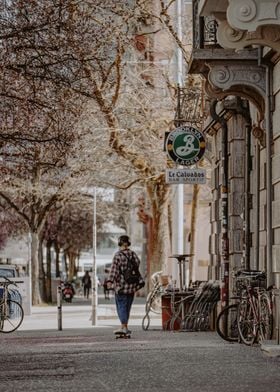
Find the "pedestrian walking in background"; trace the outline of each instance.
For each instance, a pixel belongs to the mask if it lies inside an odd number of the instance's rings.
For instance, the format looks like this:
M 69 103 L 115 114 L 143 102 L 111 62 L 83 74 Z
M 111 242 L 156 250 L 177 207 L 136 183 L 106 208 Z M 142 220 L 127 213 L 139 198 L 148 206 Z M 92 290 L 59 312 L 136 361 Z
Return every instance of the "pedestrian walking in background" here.
M 108 278 L 105 277 L 103 284 L 104 294 L 105 301 L 106 299 L 110 300 L 109 290 L 108 287 Z
M 144 287 L 145 283 L 139 271 L 140 261 L 136 253 L 129 248 L 131 244 L 128 235 L 123 235 L 119 237 L 118 243 L 119 249 L 114 255 L 107 284 L 109 289 L 114 289 L 115 293 L 115 300 L 117 313 L 121 324 L 121 327 L 114 333 L 131 333 L 128 328 L 128 323 L 135 292 L 141 288 Z
M 84 292 L 84 298 L 87 298 L 87 300 L 89 296 L 89 292 L 91 288 L 91 278 L 88 271 L 86 271 L 85 274 L 82 279 L 82 283 Z

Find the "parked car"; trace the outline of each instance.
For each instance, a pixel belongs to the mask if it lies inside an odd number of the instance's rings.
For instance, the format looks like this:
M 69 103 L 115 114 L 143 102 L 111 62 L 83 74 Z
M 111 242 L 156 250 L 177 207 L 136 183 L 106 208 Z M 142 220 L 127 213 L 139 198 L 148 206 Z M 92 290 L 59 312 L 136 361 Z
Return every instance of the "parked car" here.
M 15 278 L 19 277 L 19 274 L 18 269 L 16 265 L 6 264 L 0 264 L 0 281 L 3 281 L 5 277 L 6 278 L 10 279 L 12 282 L 14 277 Z M 16 284 L 17 287 L 13 286 L 15 285 L 9 286 L 8 293 L 8 298 L 12 300 L 21 304 L 22 306 L 22 301 L 23 301 L 21 292 L 20 291 L 18 284 Z M 3 294 L 3 287 L 0 287 L 1 291 L 0 296 L 1 298 Z
M 3 277 L 12 278 L 18 277 L 18 271 L 16 266 L 15 265 L 5 264 L 0 264 L 0 278 L 5 278 Z

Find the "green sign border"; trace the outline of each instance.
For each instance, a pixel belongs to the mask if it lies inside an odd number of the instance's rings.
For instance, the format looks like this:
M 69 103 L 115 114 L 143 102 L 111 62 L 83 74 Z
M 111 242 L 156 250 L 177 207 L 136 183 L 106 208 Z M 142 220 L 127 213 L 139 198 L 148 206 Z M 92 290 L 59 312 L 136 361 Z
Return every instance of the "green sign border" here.
M 181 126 L 170 132 L 166 140 L 166 149 L 167 153 L 172 160 L 176 163 L 181 165 L 190 166 L 195 164 L 201 160 L 205 152 L 206 144 L 204 136 L 200 131 L 195 128 L 191 126 Z M 176 154 L 174 146 L 178 137 L 181 137 L 182 134 L 187 136 L 189 135 L 197 141 L 195 142 L 199 144 L 199 149 L 196 155 L 191 158 L 184 158 Z

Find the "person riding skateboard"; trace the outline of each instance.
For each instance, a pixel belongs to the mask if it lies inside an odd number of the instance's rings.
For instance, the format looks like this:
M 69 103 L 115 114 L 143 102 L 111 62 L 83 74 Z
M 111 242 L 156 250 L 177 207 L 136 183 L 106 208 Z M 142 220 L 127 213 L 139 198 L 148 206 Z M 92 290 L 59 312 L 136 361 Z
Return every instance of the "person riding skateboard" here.
M 116 334 L 130 334 L 131 332 L 128 328 L 128 324 L 130 313 L 134 298 L 135 292 L 145 285 L 145 283 L 139 271 L 140 260 L 135 252 L 129 248 L 131 244 L 129 237 L 126 234 L 119 237 L 118 243 L 119 249 L 114 255 L 108 279 L 107 284 L 109 289 L 114 289 L 115 293 L 115 300 L 117 313 L 121 324 L 120 328 L 113 332 Z M 128 277 L 128 271 L 135 269 L 134 278 Z

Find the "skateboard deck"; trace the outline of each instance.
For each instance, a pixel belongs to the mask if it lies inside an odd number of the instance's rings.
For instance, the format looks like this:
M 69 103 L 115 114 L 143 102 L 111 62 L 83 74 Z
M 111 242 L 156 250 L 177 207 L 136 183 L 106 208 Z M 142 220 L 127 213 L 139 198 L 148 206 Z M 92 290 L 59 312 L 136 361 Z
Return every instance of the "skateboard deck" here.
M 129 333 L 125 333 L 117 332 L 119 333 L 115 333 L 116 340 L 117 339 L 129 339 L 131 338 L 131 334 Z

